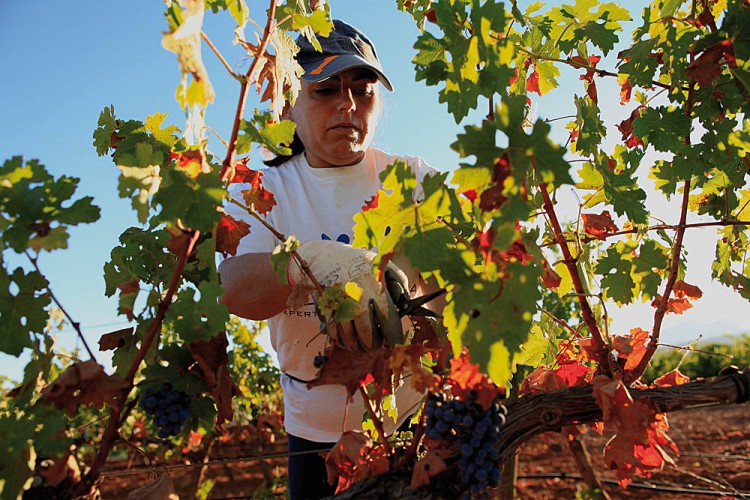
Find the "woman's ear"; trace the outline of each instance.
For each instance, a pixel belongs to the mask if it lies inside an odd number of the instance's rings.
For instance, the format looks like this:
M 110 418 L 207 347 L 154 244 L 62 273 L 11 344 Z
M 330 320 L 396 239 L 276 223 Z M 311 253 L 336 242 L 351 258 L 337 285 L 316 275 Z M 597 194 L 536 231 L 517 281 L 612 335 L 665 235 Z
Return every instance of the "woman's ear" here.
M 292 119 L 291 112 L 291 105 L 287 102 L 286 101 L 280 115 L 280 118 L 284 120 L 290 120 Z

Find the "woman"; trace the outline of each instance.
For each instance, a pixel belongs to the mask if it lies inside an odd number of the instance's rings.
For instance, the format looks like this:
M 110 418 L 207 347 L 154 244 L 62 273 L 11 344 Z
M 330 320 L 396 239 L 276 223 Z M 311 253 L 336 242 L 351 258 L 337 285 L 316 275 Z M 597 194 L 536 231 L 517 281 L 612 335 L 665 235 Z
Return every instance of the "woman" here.
M 357 29 L 336 19 L 329 37 L 317 37 L 323 49 L 320 53 L 303 37 L 298 38 L 299 52 L 296 59 L 305 71 L 296 103 L 284 111 L 284 116 L 296 123 L 296 136 L 291 157 L 278 157 L 268 162 L 273 168 L 265 170 L 264 186 L 275 194 L 277 204 L 267 216 L 268 222 L 285 235 L 295 235 L 308 250 L 305 259 L 335 260 L 335 255 L 350 255 L 354 217 L 382 186 L 378 174 L 397 159 L 407 162 L 420 180 L 434 170 L 418 158 L 394 156 L 370 147 L 381 109 L 380 84 L 392 91 L 392 86 L 383 71 L 371 41 Z M 289 438 L 289 485 L 291 498 L 319 498 L 333 493 L 333 486 L 327 485 L 324 459 L 316 453 L 300 454 L 296 452 L 331 448 L 345 430 L 360 429 L 364 405 L 360 397 L 348 404 L 344 386 L 330 385 L 308 389 L 306 383 L 317 376 L 316 356 L 325 351 L 328 336 L 320 334 L 320 322 L 311 299 L 299 309 L 286 306 L 292 287 L 280 281 L 270 264 L 270 254 L 278 243 L 270 232 L 256 224 L 239 245 L 237 255 L 222 262 L 219 268 L 225 292 L 223 300 L 233 314 L 256 320 L 269 318 L 271 341 L 278 356 L 285 407 L 285 425 Z M 391 433 L 415 411 L 423 398 L 406 383 L 395 392 L 400 421 L 386 421 L 386 431 Z M 232 216 L 252 221 L 247 214 L 230 207 Z M 305 242 L 327 240 L 327 243 L 305 246 Z

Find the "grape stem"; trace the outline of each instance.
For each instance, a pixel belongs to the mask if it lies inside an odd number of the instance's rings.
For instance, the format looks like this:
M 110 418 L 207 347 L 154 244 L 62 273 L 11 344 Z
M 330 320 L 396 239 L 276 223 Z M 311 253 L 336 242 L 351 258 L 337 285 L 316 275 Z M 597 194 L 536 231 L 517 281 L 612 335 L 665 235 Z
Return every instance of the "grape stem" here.
M 360 386 L 359 390 L 366 405 L 367 410 L 371 417 L 376 430 L 377 431 L 382 444 L 385 449 L 385 454 L 389 456 L 392 454 L 392 449 L 385 433 L 382 422 L 378 416 L 370 398 L 363 386 Z

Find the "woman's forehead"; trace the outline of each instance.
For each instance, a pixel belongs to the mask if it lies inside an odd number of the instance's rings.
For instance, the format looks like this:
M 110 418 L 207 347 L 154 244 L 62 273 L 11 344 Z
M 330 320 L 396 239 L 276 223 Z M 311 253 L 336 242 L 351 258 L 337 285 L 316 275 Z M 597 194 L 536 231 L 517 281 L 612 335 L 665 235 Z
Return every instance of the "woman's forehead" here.
M 352 68 L 343 71 L 321 81 L 316 83 L 323 83 L 331 81 L 337 82 L 344 81 L 364 81 L 374 83 L 378 81 L 378 78 L 375 72 L 366 68 Z M 303 79 L 303 83 L 306 83 Z M 309 82 L 313 84 L 315 83 Z

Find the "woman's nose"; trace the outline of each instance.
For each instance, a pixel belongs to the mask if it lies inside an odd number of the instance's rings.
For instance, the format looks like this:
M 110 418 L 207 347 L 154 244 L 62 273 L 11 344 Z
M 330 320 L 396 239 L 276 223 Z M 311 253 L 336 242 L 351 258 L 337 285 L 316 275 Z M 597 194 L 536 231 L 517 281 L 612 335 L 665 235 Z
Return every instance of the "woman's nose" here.
M 356 104 L 354 100 L 352 92 L 350 88 L 346 86 L 342 86 L 341 91 L 339 94 L 338 110 L 344 112 L 353 112 L 356 108 Z

